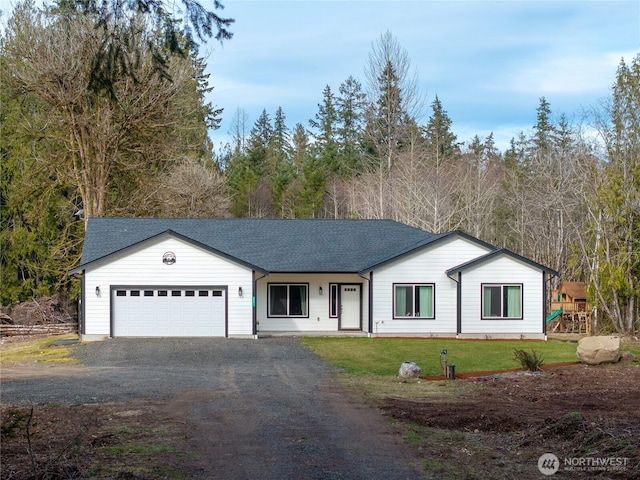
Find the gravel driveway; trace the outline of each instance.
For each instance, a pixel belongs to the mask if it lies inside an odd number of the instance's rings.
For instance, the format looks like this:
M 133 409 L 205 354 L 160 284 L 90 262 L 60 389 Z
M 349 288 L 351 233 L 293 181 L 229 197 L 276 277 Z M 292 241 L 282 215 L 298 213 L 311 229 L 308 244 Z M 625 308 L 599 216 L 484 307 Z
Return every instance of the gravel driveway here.
M 397 434 L 379 412 L 363 404 L 333 379 L 335 371 L 314 354 L 301 347 L 299 340 L 294 338 L 265 338 L 258 340 L 220 339 L 116 339 L 79 345 L 74 351 L 85 366 L 76 375 L 12 380 L 2 382 L 2 403 L 9 404 L 50 403 L 73 404 L 115 402 L 144 399 L 166 402 L 167 411 L 186 425 L 192 449 L 199 455 L 199 468 L 192 478 L 213 479 L 420 479 L 412 458 L 407 455 Z

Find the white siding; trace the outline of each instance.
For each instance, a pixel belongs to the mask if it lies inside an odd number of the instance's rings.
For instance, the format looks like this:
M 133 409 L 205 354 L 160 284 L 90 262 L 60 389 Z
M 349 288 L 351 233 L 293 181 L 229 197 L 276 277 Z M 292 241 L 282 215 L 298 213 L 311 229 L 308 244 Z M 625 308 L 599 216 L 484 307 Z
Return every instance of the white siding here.
M 446 270 L 488 253 L 488 249 L 460 237 L 455 237 L 397 260 L 374 271 L 373 278 L 373 334 L 431 335 L 446 334 L 455 335 L 457 322 L 457 283 L 446 275 Z M 431 283 L 435 285 L 435 318 L 427 320 L 393 319 L 393 287 L 394 283 Z
M 330 292 L 329 284 L 337 283 L 348 284 L 361 284 L 362 310 L 362 328 L 366 331 L 368 323 L 368 281 L 357 275 L 341 274 L 273 274 L 259 280 L 257 286 L 257 310 L 258 332 L 307 332 L 338 331 L 338 318 L 331 318 L 329 310 Z M 305 318 L 269 318 L 267 314 L 268 290 L 268 285 L 274 283 L 303 283 L 309 285 L 309 316 Z M 322 296 L 318 291 L 321 286 L 323 290 Z
M 200 285 L 228 287 L 228 335 L 252 335 L 252 270 L 223 258 L 172 236 L 166 235 L 148 241 L 110 257 L 87 268 L 85 274 L 85 299 L 84 308 L 85 334 L 93 336 L 110 336 L 110 290 L 112 286 L 195 286 Z M 163 254 L 168 251 L 173 252 L 177 259 L 174 265 L 167 265 L 162 262 Z M 243 297 L 238 296 L 238 287 L 243 288 Z M 100 286 L 100 296 L 96 295 L 96 286 Z
M 510 257 L 504 255 L 462 272 L 462 334 L 481 334 L 489 336 L 493 334 L 542 334 L 543 300 L 543 280 L 541 271 Z M 481 285 L 486 283 L 507 284 L 523 284 L 523 318 L 518 320 L 482 320 L 481 301 Z

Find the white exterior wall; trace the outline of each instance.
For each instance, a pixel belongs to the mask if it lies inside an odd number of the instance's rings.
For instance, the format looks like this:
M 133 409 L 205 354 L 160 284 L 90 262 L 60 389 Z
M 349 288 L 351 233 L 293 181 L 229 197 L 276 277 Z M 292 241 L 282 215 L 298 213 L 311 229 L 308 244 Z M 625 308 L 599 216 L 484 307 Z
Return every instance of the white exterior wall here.
M 542 321 L 543 315 L 543 276 L 541 271 L 508 256 L 500 256 L 494 260 L 483 263 L 462 273 L 462 334 L 481 334 L 490 336 L 494 334 L 518 334 L 522 335 L 543 333 Z M 519 320 L 482 320 L 482 312 L 481 285 L 486 283 L 507 284 L 522 284 L 523 304 L 523 318 Z
M 349 274 L 272 274 L 258 280 L 257 285 L 257 301 L 256 305 L 257 327 L 258 332 L 327 332 L 338 331 L 338 318 L 331 318 L 329 309 L 330 295 L 329 284 L 361 284 L 361 321 L 362 329 L 366 332 L 368 324 L 368 307 L 369 303 L 368 296 L 369 288 L 368 281 L 357 275 Z M 308 318 L 269 318 L 267 314 L 268 304 L 268 285 L 274 283 L 297 283 L 308 284 L 309 300 L 308 310 L 309 314 Z M 319 289 L 322 285 L 323 295 L 319 295 Z
M 84 334 L 88 336 L 110 336 L 111 293 L 111 285 L 128 286 L 194 286 L 201 285 L 227 287 L 228 304 L 227 309 L 228 335 L 252 335 L 252 270 L 172 236 L 166 235 L 140 244 L 88 267 L 85 272 L 84 320 L 85 329 Z M 168 251 L 173 252 L 177 259 L 174 265 L 167 265 L 162 262 L 163 254 Z M 239 298 L 238 291 L 239 286 L 243 288 L 243 296 Z M 100 286 L 100 296 L 95 295 L 96 286 Z
M 453 238 L 405 257 L 375 270 L 373 274 L 373 334 L 428 335 L 455 335 L 457 322 L 457 284 L 444 273 L 449 269 L 490 252 L 486 248 L 460 237 Z M 393 285 L 397 283 L 409 283 L 416 284 L 431 283 L 435 285 L 435 318 L 422 320 L 412 319 L 393 319 Z

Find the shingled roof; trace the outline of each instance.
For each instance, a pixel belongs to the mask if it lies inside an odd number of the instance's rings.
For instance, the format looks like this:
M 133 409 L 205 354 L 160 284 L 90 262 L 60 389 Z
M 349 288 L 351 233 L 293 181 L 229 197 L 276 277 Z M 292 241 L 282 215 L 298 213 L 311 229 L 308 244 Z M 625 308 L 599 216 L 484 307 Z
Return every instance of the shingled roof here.
M 141 218 L 90 218 L 88 223 L 81 263 L 73 272 L 78 272 L 87 264 L 106 257 L 158 235 L 175 232 L 178 236 L 270 273 L 283 272 L 358 272 L 367 266 L 409 249 L 412 245 L 425 242 L 438 237 L 425 231 L 390 220 L 300 220 L 278 219 L 177 219 Z

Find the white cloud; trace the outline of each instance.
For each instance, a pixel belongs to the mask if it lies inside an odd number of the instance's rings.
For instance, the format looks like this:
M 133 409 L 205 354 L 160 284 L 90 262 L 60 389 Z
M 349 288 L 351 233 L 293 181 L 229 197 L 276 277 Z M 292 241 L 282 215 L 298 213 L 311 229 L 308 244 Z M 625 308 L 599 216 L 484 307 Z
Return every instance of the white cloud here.
M 533 94 L 541 96 L 553 94 L 574 95 L 579 95 L 598 93 L 607 90 L 614 80 L 616 69 L 622 57 L 631 58 L 630 52 L 622 53 L 590 53 L 567 55 L 562 55 L 543 60 L 533 65 L 514 71 L 504 85 L 500 85 L 501 90 L 506 88 L 518 93 Z

